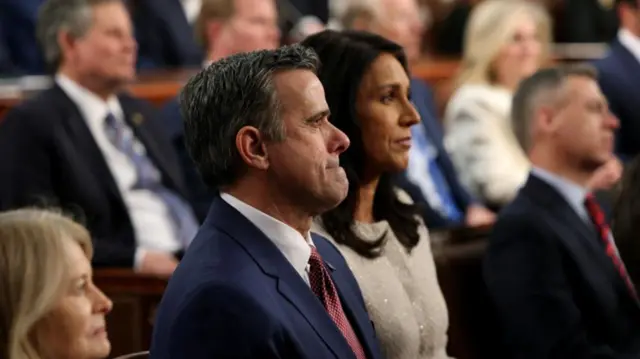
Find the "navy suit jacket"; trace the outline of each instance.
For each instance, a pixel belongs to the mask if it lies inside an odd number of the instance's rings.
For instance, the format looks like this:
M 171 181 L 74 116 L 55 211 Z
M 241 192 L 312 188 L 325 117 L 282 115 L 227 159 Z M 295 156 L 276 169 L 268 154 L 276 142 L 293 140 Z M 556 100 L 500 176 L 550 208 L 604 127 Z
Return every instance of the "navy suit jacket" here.
M 411 81 L 411 89 L 413 102 L 421 118 L 421 124 L 424 126 L 426 134 L 437 151 L 438 155 L 437 162 L 450 188 L 453 197 L 460 210 L 464 213 L 469 205 L 475 202 L 472 197 L 459 181 L 454 167 L 443 144 L 443 137 L 441 127 L 434 109 L 433 93 L 426 83 L 419 79 L 413 78 Z M 398 185 L 411 195 L 414 201 L 422 206 L 422 215 L 426 225 L 429 229 L 448 227 L 455 227 L 460 225 L 460 223 L 454 223 L 444 217 L 437 211 L 430 206 L 418 186 L 410 182 L 405 173 L 404 174 L 398 177 Z
M 15 74 L 18 71 L 12 62 L 10 55 L 10 50 L 7 44 L 7 40 L 5 34 L 3 34 L 7 31 L 3 28 L 3 24 L 0 18 L 0 78 L 8 75 L 11 76 Z
M 38 10 L 44 0 L 0 0 L 0 36 L 5 36 L 0 41 L 5 47 L 7 54 L 4 64 L 6 69 L 0 69 L 0 72 L 6 71 L 14 75 L 42 74 L 46 72 L 44 59 L 38 45 L 35 33 Z
M 502 210 L 494 227 L 485 259 L 484 270 L 486 285 L 504 327 L 505 343 L 514 358 L 529 359 L 578 358 L 640 358 L 640 308 L 627 289 L 623 280 L 605 251 L 604 245 L 594 227 L 583 220 L 556 189 L 532 174 L 514 200 Z
M 0 211 L 28 206 L 57 206 L 80 217 L 91 233 L 95 249 L 93 260 L 95 266 L 133 267 L 136 244 L 134 231 L 126 206 L 106 161 L 78 108 L 60 87 L 56 85 L 19 105 L 7 113 L 0 121 Z M 161 172 L 163 185 L 184 197 L 184 185 L 176 156 L 151 105 L 127 95 L 123 94 L 118 97 L 127 122 L 146 149 L 149 156 Z
M 611 111 L 619 118 L 621 125 L 616 137 L 616 152 L 624 161 L 629 160 L 640 153 L 640 62 L 617 39 L 611 43 L 610 52 L 602 59 L 594 62 L 599 72 L 599 84 L 609 103 Z
M 203 181 L 199 173 L 186 148 L 184 137 L 183 122 L 178 100 L 175 98 L 166 104 L 162 110 L 163 118 L 165 122 L 164 126 L 176 151 L 187 190 L 187 198 L 193 208 L 196 215 L 200 221 L 203 221 L 207 214 L 213 199 L 217 191 L 208 187 Z
M 196 42 L 194 30 L 189 23 L 179 0 L 132 0 L 130 6 L 139 48 L 138 53 L 138 69 L 201 67 L 204 55 L 201 46 Z
M 244 216 L 217 196 L 203 225 L 171 278 L 158 308 L 150 351 L 152 359 L 206 359 L 229 358 L 292 359 L 355 358 L 354 354 L 317 297 L 274 244 Z M 313 241 L 328 267 L 339 294 L 344 309 L 369 359 L 382 359 L 376 337 L 355 278 L 337 249 L 325 239 L 313 234 Z

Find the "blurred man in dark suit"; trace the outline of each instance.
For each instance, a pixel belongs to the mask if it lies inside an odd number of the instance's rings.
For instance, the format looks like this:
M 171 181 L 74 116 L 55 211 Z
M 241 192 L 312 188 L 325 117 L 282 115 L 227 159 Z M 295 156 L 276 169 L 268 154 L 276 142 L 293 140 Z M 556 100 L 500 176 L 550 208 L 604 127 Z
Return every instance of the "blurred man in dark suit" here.
M 347 196 L 348 184 L 346 173 L 339 163 L 339 157 L 348 147 L 350 139 L 328 121 L 329 111 L 322 85 L 316 74 L 320 63 L 314 51 L 298 45 L 235 55 L 215 62 L 189 81 L 182 93 L 182 99 L 187 147 L 207 185 L 220 190 L 201 229 L 169 282 L 158 310 L 150 353 L 153 359 L 269 358 L 296 359 L 336 358 L 341 359 L 376 359 L 381 357 L 376 338 L 355 278 L 337 249 L 324 238 L 309 234 L 313 217 L 337 206 Z
M 520 143 L 528 154 L 533 167 L 529 178 L 512 203 L 502 210 L 494 228 L 485 260 L 484 272 L 486 284 L 504 328 L 505 342 L 513 358 L 640 358 L 640 308 L 636 291 L 619 256 L 603 212 L 588 186 L 597 170 L 612 158 L 613 140 L 618 121 L 609 111 L 606 100 L 598 87 L 596 70 L 587 66 L 542 69 L 522 83 L 515 94 L 512 111 L 513 128 Z
M 266 49 L 273 49 L 279 46 L 280 37 L 276 6 L 274 0 L 203 0 L 196 27 L 196 34 L 199 40 L 206 47 L 206 55 L 203 65 L 207 65 L 212 62 L 239 52 Z M 176 99 L 167 104 L 163 110 L 164 117 L 167 121 L 166 126 L 172 142 L 178 154 L 188 191 L 188 198 L 199 218 L 203 219 L 206 215 L 213 196 L 214 190 L 207 188 L 199 176 L 191 159 L 187 153 L 184 143 L 183 122 L 180 112 L 178 100 Z
M 193 25 L 200 10 L 201 0 L 136 0 L 129 2 L 135 30 L 135 35 L 139 45 L 138 68 L 143 70 L 154 69 L 166 69 L 192 67 L 199 67 L 204 57 L 202 47 L 198 44 L 194 35 Z
M 0 78 L 6 76 L 11 76 L 19 73 L 16 68 L 12 61 L 10 51 L 4 34 L 4 30 L 0 19 Z
M 555 17 L 554 29 L 556 42 L 565 43 L 596 43 L 609 42 L 615 35 L 617 24 L 615 13 L 614 4 L 617 0 L 534 0 L 547 5 L 551 12 L 560 15 Z
M 617 37 L 611 44 L 609 52 L 605 57 L 595 63 L 599 73 L 599 83 L 609 103 L 610 108 L 620 121 L 620 128 L 617 134 L 616 143 L 616 154 L 626 161 L 640 154 L 640 6 L 640 0 L 617 0 L 617 7 L 620 23 L 620 27 Z
M 431 229 L 462 226 L 477 226 L 492 223 L 495 218 L 494 214 L 475 201 L 459 181 L 456 172 L 443 144 L 442 128 L 436 114 L 432 90 L 423 80 L 413 77 L 411 81 L 412 99 L 421 117 L 422 123 L 411 128 L 415 146 L 411 149 L 409 166 L 406 174 L 399 178 L 399 183 L 412 197 L 415 201 L 423 205 L 423 217 L 427 226 Z M 403 46 L 411 65 L 420 60 L 422 37 L 425 31 L 416 0 L 364 0 L 347 7 L 341 20 L 344 28 L 374 32 Z
M 38 11 L 44 0 L 4 0 L 0 2 L 0 32 L 3 37 L 0 42 L 4 44 L 7 55 L 7 59 L 10 60 L 11 66 L 8 70 L 14 75 L 22 75 L 43 74 L 47 72 L 41 51 L 38 46 L 35 34 Z
M 167 139 L 150 105 L 120 92 L 135 76 L 136 46 L 128 13 L 121 0 L 47 0 L 43 6 L 38 22 L 38 34 L 47 63 L 57 70 L 54 86 L 12 109 L 0 123 L 0 210 L 33 205 L 56 205 L 83 217 L 95 243 L 94 266 L 132 267 L 140 272 L 167 276 L 177 267 L 177 258 L 195 235 L 197 223 L 190 207 L 183 199 L 184 186 L 175 153 Z

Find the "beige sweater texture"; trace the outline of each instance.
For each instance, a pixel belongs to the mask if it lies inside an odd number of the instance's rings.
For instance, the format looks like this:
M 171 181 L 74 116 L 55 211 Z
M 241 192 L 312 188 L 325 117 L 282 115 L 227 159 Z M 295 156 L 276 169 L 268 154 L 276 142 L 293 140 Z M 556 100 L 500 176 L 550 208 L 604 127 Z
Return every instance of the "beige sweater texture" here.
M 446 353 L 448 322 L 447 307 L 438 282 L 427 229 L 423 224 L 419 228 L 420 242 L 409 253 L 399 241 L 386 221 L 369 224 L 357 223 L 353 225 L 362 240 L 373 242 L 385 234 L 384 243 L 379 257 L 373 259 L 365 258 L 346 246 L 337 244 L 323 229 L 321 219 L 314 222 L 312 230 L 328 239 L 338 247 L 356 278 L 362 292 L 370 317 L 373 322 L 385 359 L 444 359 L 449 358 Z

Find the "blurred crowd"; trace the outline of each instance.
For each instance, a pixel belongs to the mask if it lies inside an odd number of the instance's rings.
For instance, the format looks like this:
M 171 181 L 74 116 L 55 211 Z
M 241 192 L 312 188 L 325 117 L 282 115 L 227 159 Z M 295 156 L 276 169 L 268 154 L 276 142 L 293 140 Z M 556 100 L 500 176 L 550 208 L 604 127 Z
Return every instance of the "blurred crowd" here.
M 640 358 L 640 303 L 635 289 L 640 280 L 640 247 L 634 241 L 640 217 L 635 195 L 640 193 L 640 2 L 636 0 L 563 1 L 507 0 L 448 1 L 436 0 L 5 0 L 0 3 L 0 76 L 10 79 L 28 75 L 51 75 L 52 86 L 22 100 L 0 118 L 0 259 L 0 358 L 105 358 L 110 350 L 103 319 L 113 305 L 91 281 L 92 268 L 127 268 L 139 274 L 171 278 L 157 317 L 151 358 L 337 358 L 444 359 L 447 355 L 448 309 L 439 286 L 431 246 L 434 232 L 467 228 L 492 228 L 484 263 L 484 281 L 502 330 L 506 358 Z M 125 91 L 139 74 L 192 68 L 197 73 L 173 99 L 158 107 Z M 412 71 L 425 59 L 448 55 L 460 61 L 443 112 L 439 110 L 433 85 Z M 552 51 L 558 42 L 605 43 L 606 52 L 583 62 L 566 62 Z M 277 276 L 300 298 L 283 300 L 269 282 Z M 35 208 L 59 208 L 84 226 L 55 211 Z

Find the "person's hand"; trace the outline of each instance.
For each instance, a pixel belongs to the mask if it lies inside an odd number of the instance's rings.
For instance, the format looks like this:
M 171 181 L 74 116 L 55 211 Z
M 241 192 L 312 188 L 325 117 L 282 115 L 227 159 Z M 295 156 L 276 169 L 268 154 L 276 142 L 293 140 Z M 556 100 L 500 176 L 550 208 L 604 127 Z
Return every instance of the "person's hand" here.
M 492 224 L 496 221 L 496 216 L 493 212 L 482 206 L 478 205 L 470 205 L 466 212 L 465 218 L 465 222 L 466 226 L 471 227 L 478 227 Z
M 587 186 L 590 190 L 594 191 L 601 190 L 608 190 L 612 188 L 620 179 L 622 175 L 623 170 L 623 166 L 621 162 L 617 157 L 614 157 L 608 161 L 597 169 L 588 181 Z
M 167 278 L 172 274 L 178 265 L 178 261 L 172 254 L 163 252 L 153 251 L 145 251 L 138 272 L 144 274 L 156 275 L 160 277 Z

